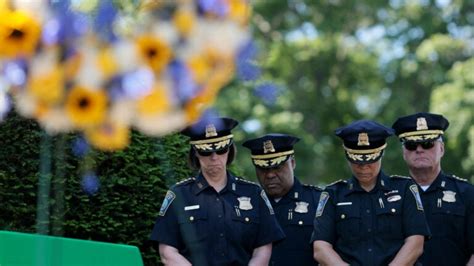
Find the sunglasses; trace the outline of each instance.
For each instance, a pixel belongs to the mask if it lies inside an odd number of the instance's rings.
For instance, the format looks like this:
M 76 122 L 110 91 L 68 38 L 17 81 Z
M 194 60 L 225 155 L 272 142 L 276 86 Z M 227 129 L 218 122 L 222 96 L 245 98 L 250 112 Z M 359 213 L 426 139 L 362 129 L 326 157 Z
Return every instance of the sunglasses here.
M 431 140 L 433 141 L 415 142 L 404 142 L 403 144 L 406 149 L 410 151 L 415 151 L 419 145 L 425 150 L 427 150 L 433 148 L 435 144 L 436 140 Z
M 226 148 L 221 150 L 215 151 L 204 151 L 196 150 L 197 153 L 201 156 L 207 157 L 208 156 L 212 155 L 212 153 L 216 153 L 218 155 L 222 155 L 228 152 L 229 151 L 229 147 Z

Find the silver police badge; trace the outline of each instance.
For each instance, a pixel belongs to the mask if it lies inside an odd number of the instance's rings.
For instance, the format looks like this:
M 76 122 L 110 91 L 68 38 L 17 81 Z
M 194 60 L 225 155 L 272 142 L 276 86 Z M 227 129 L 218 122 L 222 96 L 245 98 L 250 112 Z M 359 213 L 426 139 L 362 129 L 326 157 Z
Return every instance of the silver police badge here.
M 241 197 L 237 198 L 239 202 L 239 209 L 244 210 L 251 210 L 253 207 L 251 203 L 251 198 L 249 197 Z
M 300 213 L 308 213 L 308 207 L 309 203 L 301 201 L 302 202 L 296 202 L 296 206 L 294 210 L 295 212 Z
M 401 200 L 401 196 L 399 195 L 394 195 L 387 198 L 388 203 L 389 202 L 394 202 L 400 200 Z
M 456 192 L 452 191 L 443 191 L 443 195 L 444 193 L 442 200 L 446 202 L 456 202 L 456 197 L 455 199 Z

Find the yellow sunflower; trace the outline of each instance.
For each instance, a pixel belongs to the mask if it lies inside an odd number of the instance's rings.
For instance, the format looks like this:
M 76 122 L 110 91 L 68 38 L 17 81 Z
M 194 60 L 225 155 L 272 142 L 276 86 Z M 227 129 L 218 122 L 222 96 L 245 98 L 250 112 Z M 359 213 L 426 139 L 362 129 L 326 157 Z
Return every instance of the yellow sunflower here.
M 247 23 L 250 15 L 250 8 L 248 4 L 247 5 L 246 0 L 228 0 L 228 1 L 230 8 L 230 12 L 229 16 L 233 19 L 242 24 L 243 24 Z
M 21 11 L 3 11 L 0 15 L 0 57 L 14 57 L 21 55 L 30 56 L 35 50 L 39 40 L 41 30 L 38 22 L 32 17 Z
M 103 122 L 106 116 L 107 100 L 107 96 L 103 90 L 92 90 L 81 86 L 77 86 L 72 88 L 67 97 L 66 102 L 66 111 L 69 117 L 75 126 L 79 128 L 86 128 L 98 125 Z
M 170 104 L 168 96 L 165 87 L 161 84 L 156 84 L 149 94 L 137 101 L 137 110 L 139 114 L 144 115 L 151 115 L 161 113 L 166 111 L 170 109 Z
M 156 73 L 160 73 L 165 66 L 172 60 L 172 51 L 168 44 L 161 40 L 150 35 L 148 35 L 137 38 L 137 44 L 139 53 L 144 60 Z
M 221 72 L 223 65 L 227 65 L 231 64 L 232 59 L 209 49 L 209 50 L 205 52 L 190 59 L 187 63 L 193 74 L 194 79 L 196 83 L 201 84 L 205 82 L 208 82 L 210 78 L 215 75 L 215 72 Z
M 85 131 L 85 135 L 91 144 L 93 146 L 101 150 L 110 151 L 118 150 L 123 149 L 128 145 L 130 141 L 130 137 L 129 128 L 126 126 L 121 124 L 109 122 L 106 122 L 98 126 L 91 128 Z
M 28 84 L 28 92 L 30 93 L 41 102 L 51 105 L 58 103 L 63 98 L 64 92 L 64 87 L 63 72 L 61 68 L 56 67 L 48 73 L 41 75 L 32 77 Z
M 173 21 L 178 31 L 181 35 L 186 36 L 192 31 L 195 21 L 194 13 L 191 11 L 183 8 L 181 9 L 180 9 L 174 14 Z
M 102 72 L 103 72 L 105 77 L 110 77 L 115 74 L 118 70 L 118 65 L 111 50 L 111 49 L 106 48 L 101 50 L 98 55 L 98 65 Z

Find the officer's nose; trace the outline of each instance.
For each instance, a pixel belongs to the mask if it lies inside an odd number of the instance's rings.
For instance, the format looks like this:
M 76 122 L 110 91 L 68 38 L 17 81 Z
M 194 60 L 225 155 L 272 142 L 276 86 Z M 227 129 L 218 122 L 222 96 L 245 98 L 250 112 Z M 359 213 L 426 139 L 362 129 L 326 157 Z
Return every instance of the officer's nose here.
M 276 177 L 276 172 L 272 169 L 267 169 L 265 173 L 265 178 L 270 179 L 272 179 Z

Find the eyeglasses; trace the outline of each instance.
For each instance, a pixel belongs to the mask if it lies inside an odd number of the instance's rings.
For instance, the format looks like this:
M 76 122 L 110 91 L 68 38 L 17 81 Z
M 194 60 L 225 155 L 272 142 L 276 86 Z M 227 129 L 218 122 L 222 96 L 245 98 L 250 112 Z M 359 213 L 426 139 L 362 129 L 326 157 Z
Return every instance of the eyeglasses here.
M 226 148 L 221 150 L 215 151 L 201 151 L 196 149 L 197 153 L 201 156 L 207 157 L 208 156 L 212 155 L 213 152 L 214 154 L 214 152 L 219 155 L 222 155 L 228 152 L 229 151 L 229 147 Z
M 415 151 L 419 145 L 425 150 L 427 150 L 433 148 L 435 144 L 436 140 L 431 140 L 433 141 L 415 142 L 404 142 L 403 144 L 406 149 L 410 151 Z

